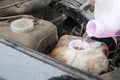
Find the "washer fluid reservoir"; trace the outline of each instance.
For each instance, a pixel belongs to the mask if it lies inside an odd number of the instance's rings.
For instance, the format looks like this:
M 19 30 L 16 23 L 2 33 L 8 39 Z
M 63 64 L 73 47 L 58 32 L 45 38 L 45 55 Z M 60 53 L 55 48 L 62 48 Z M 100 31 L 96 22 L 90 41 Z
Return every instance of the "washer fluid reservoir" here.
M 36 23 L 35 25 L 35 21 L 34 19 L 24 18 L 20 18 L 22 19 L 18 19 L 13 21 L 9 24 L 3 27 L 4 26 L 0 26 L 0 35 L 1 35 L 8 38 L 9 39 L 19 43 L 33 49 L 38 51 L 47 53 L 53 48 L 57 41 L 57 29 L 55 25 L 54 25 L 50 22 L 43 20 L 37 19 Z
M 61 38 L 55 49 L 51 52 L 51 56 L 56 59 L 61 61 L 78 69 L 80 69 L 89 73 L 90 73 L 94 75 L 99 75 L 100 73 L 108 70 L 108 66 L 109 64 L 107 56 L 108 58 L 108 48 L 104 43 L 92 40 L 90 40 L 82 41 L 81 38 L 74 36 L 66 35 L 62 37 Z

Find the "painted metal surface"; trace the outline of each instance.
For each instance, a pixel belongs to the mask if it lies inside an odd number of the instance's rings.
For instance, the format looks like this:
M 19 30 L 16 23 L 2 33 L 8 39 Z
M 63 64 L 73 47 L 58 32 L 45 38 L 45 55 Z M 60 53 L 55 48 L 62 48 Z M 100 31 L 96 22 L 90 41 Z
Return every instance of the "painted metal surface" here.
M 49 78 L 62 75 L 67 74 L 67 73 L 60 70 L 54 67 L 49 65 L 44 62 L 38 60 L 21 52 L 16 50 L 13 48 L 7 46 L 1 43 L 0 44 L 0 50 L 1 48 L 0 53 L 0 75 L 4 78 L 8 80 L 48 80 Z

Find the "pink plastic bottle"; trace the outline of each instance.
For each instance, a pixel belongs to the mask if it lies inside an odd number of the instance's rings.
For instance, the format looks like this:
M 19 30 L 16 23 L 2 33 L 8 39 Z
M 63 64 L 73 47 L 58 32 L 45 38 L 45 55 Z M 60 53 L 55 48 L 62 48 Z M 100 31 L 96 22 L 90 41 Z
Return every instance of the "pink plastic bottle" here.
M 90 20 L 87 24 L 86 29 L 86 33 L 87 31 L 88 36 L 93 36 L 99 38 L 111 37 L 116 36 L 120 36 L 120 0 L 95 0 L 95 13 L 94 11 L 95 15 L 95 19 L 94 20 Z

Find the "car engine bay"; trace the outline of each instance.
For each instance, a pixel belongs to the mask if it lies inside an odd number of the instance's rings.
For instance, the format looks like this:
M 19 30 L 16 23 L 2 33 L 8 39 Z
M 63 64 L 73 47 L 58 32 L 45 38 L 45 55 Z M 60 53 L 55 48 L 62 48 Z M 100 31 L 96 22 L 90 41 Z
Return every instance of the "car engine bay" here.
M 54 53 L 59 53 L 60 51 L 60 57 L 64 55 L 64 54 L 68 54 L 70 53 L 65 50 L 68 49 L 62 45 L 68 44 L 66 43 L 72 40 L 77 39 L 78 39 L 83 36 L 84 32 L 85 34 L 86 25 L 88 21 L 94 18 L 94 5 L 88 5 L 86 4 L 87 0 L 11 0 L 0 0 L 0 35 L 5 37 L 11 40 L 19 43 L 32 49 L 52 57 L 56 59 L 58 58 L 52 56 L 54 56 L 58 55 Z M 101 55 L 100 58 L 103 57 L 103 60 L 106 60 L 106 56 L 107 54 L 107 59 L 106 63 L 109 69 L 105 70 L 96 72 L 95 75 L 97 74 L 97 76 L 105 80 L 113 80 L 111 79 L 120 80 L 114 78 L 120 78 L 119 76 L 120 70 L 120 37 L 100 38 L 91 37 L 90 40 L 95 41 L 101 43 L 100 50 L 105 48 L 107 50 L 99 53 L 105 53 L 105 56 Z M 29 27 L 29 24 L 27 25 L 27 21 L 33 22 L 32 26 L 34 26 L 34 28 L 24 28 L 23 24 L 24 25 Z M 61 58 L 57 60 L 59 60 L 69 65 L 70 62 L 67 63 L 66 60 L 61 60 Z M 73 57 L 73 54 L 68 55 Z M 73 64 L 72 64 L 74 68 L 74 66 L 77 63 Z M 100 61 L 99 57 L 98 56 L 98 61 Z M 22 26 L 21 30 L 20 31 L 20 27 Z M 16 22 L 18 21 L 16 20 L 22 20 L 20 21 Z M 75 58 L 70 58 L 70 60 Z M 60 47 L 59 51 L 57 48 L 59 48 Z M 67 55 L 68 56 L 64 58 L 66 58 L 69 56 Z M 96 49 L 99 50 L 99 48 Z M 88 72 L 90 71 L 89 69 Z

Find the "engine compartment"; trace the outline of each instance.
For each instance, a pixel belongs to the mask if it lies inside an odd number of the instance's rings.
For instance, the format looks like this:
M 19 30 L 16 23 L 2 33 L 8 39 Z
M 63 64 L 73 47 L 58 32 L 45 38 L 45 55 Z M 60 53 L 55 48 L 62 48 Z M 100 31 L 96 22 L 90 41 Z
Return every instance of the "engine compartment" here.
M 12 9 L 11 11 L 11 5 L 9 9 L 7 8 L 9 7 L 3 8 L 2 4 L 1 7 L 0 12 L 3 12 L 3 13 L 0 14 L 0 27 L 3 26 L 5 26 L 11 23 L 11 21 L 13 21 L 20 18 L 29 18 L 41 19 L 46 20 L 53 23 L 57 28 L 57 32 L 58 40 L 64 35 L 81 36 L 82 36 L 85 31 L 85 28 L 87 21 L 93 18 L 93 8 L 94 10 L 93 4 L 91 7 L 90 5 L 86 6 L 85 7 L 83 10 L 78 10 L 79 8 L 86 0 L 53 0 L 54 1 L 48 0 L 48 4 L 45 4 L 44 0 L 43 0 L 44 4 L 39 4 L 40 6 L 35 7 L 37 10 L 37 12 L 33 10 L 33 11 L 30 10 L 33 8 L 29 7 L 30 9 L 28 9 L 28 6 L 23 12 L 20 8 L 21 12 L 17 11 L 17 12 L 13 12 L 16 11 L 17 10 Z M 120 62 L 120 39 L 119 37 L 109 38 L 100 39 L 92 37 L 91 39 L 105 43 L 109 48 L 109 53 L 108 57 L 109 61 L 109 68 L 108 72 L 106 72 L 100 75 L 100 77 L 108 74 L 111 80 L 112 80 L 111 74 L 117 76 L 115 75 L 120 73 L 118 72 L 116 72 L 116 68 L 119 72 Z M 42 3 L 42 0 L 28 0 L 29 1 L 33 1 L 29 3 L 30 6 L 38 5 L 38 3 Z M 53 47 L 51 48 L 47 47 L 44 52 L 47 50 L 49 51 L 44 54 L 50 55 L 48 54 L 54 49 Z M 55 44 L 58 44 L 56 43 L 50 45 L 55 47 Z M 32 2 L 36 2 L 35 1 L 37 2 L 34 5 Z M 19 14 L 26 14 L 24 15 L 17 15 Z M 16 7 L 16 4 L 14 3 L 15 5 L 12 6 Z M 23 6 L 24 2 L 23 3 L 21 6 L 23 7 Z M 4 11 L 5 13 L 7 13 L 8 14 L 4 14 Z M 33 16 L 28 16 L 28 15 L 32 15 Z M 6 16 L 7 17 L 2 17 L 2 16 Z M 1 2 L 5 3 L 4 1 Z M 44 46 L 44 45 L 45 44 L 41 45 Z M 15 15 L 17 16 L 12 16 Z M 107 77 L 103 78 L 104 79 Z M 26 5 L 28 5 L 27 3 Z M 7 12 L 5 12 L 6 10 Z M 37 51 L 39 51 L 38 49 Z M 9 3 L 9 0 L 8 1 Z M 18 7 L 18 4 L 17 5 Z M 49 29 L 48 30 L 49 32 Z M 54 40 L 53 41 L 54 43 Z

